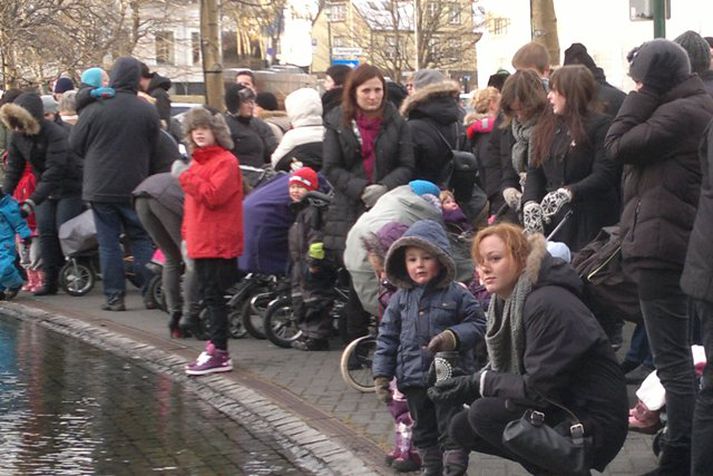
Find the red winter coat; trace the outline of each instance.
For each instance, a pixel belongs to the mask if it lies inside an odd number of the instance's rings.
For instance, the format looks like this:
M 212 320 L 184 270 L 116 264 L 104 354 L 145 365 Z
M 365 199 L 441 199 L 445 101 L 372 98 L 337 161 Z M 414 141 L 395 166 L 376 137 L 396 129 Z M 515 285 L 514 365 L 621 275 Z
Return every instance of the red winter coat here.
M 191 167 L 180 176 L 179 181 L 185 193 L 184 212 L 182 235 L 186 242 L 188 255 L 192 259 L 205 258 L 235 258 L 241 255 L 243 250 L 242 189 L 242 178 L 237 159 L 230 151 L 218 146 L 210 146 L 203 148 L 197 148 L 193 153 Z

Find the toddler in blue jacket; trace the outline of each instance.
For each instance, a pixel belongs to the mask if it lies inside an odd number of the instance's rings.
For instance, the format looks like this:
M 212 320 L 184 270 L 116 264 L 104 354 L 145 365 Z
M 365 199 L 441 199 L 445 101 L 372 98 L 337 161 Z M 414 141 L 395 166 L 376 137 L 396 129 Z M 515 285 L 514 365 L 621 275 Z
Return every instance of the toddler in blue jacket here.
M 442 351 L 458 351 L 460 359 L 459 367 L 464 371 L 474 370 L 474 349 L 477 341 L 483 338 L 485 327 L 484 313 L 475 299 L 465 287 L 455 281 L 455 264 L 450 252 L 448 239 L 442 226 L 433 220 L 422 220 L 415 223 L 392 245 L 387 254 L 385 265 L 388 280 L 399 289 L 391 299 L 380 324 L 373 364 L 373 374 L 377 396 L 386 403 L 390 400 L 389 382 L 395 375 L 400 391 L 406 395 L 411 415 L 415 422 L 413 430 L 413 443 L 421 456 L 424 474 L 464 475 L 468 465 L 468 452 L 449 437 L 448 427 L 451 418 L 462 406 L 430 401 L 425 390 L 434 383 L 429 381 L 429 370 L 435 353 Z
M 15 199 L 0 190 L 0 292 L 6 299 L 10 299 L 16 296 L 23 284 L 23 280 L 15 264 L 16 251 L 15 244 L 15 235 L 18 234 L 25 244 L 29 244 L 31 232 L 25 221 L 21 216 L 19 206 Z

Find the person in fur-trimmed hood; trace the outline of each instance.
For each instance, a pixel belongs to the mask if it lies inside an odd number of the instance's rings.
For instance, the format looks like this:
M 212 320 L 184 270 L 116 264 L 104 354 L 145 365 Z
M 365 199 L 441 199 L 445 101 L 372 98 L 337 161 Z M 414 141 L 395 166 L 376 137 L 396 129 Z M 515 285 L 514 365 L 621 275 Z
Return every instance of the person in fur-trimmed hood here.
M 468 464 L 468 453 L 447 435 L 447 426 L 450 418 L 460 410 L 461 405 L 434 403 L 425 395 L 430 382 L 429 370 L 435 354 L 442 351 L 457 351 L 459 355 L 458 367 L 471 373 L 474 369 L 473 351 L 477 342 L 483 335 L 485 323 L 482 309 L 465 287 L 455 282 L 455 263 L 451 255 L 448 239 L 442 225 L 432 220 L 416 221 L 398 240 L 392 244 L 386 256 L 385 267 L 388 280 L 399 289 L 392 297 L 380 323 L 372 369 L 377 397 L 387 403 L 393 398 L 388 383 L 396 376 L 398 389 L 406 395 L 410 412 L 414 421 L 413 442 L 422 460 L 423 474 L 434 475 L 446 474 L 455 476 L 465 474 Z
M 465 148 L 465 131 L 461 124 L 462 114 L 458 104 L 458 96 L 460 89 L 456 82 L 446 80 L 441 74 L 426 76 L 435 82 L 413 82 L 419 86 L 411 95 L 406 98 L 401 106 L 400 112 L 407 120 L 413 143 L 415 163 L 413 178 L 426 180 L 441 186 L 448 177 L 444 177 L 447 165 L 451 159 L 451 150 Z
M 189 165 L 182 160 L 175 161 L 171 173 L 178 179 L 185 194 L 182 235 L 186 245 L 187 255 L 195 262 L 195 271 L 200 287 L 200 294 L 207 307 L 210 321 L 210 334 L 206 349 L 194 362 L 186 365 L 185 370 L 188 375 L 201 375 L 232 370 L 232 362 L 228 353 L 228 342 L 227 311 L 224 295 L 228 287 L 234 284 L 237 267 L 237 257 L 242 254 L 243 244 L 242 202 L 243 198 L 242 178 L 238 160 L 230 151 L 233 147 L 230 131 L 222 115 L 202 107 L 196 107 L 187 112 L 183 124 L 192 159 Z M 195 331 L 196 322 L 193 316 L 183 315 L 178 323 L 182 330 Z
M 564 461 L 550 467 L 546 458 L 525 458 L 503 443 L 503 433 L 508 423 L 519 419 L 528 408 L 543 411 L 548 425 L 567 428 L 569 417 L 554 402 L 569 409 L 583 424 L 590 467 L 601 472 L 620 450 L 626 438 L 628 422 L 628 403 L 624 376 L 609 342 L 597 321 L 581 299 L 582 283 L 575 270 L 564 261 L 548 254 L 544 237 L 541 233 L 525 237 L 520 226 L 502 223 L 481 230 L 474 240 L 472 251 L 481 279 L 492 296 L 487 314 L 486 344 L 489 361 L 485 368 L 473 374 L 438 381 L 427 393 L 434 402 L 469 403 L 470 407 L 455 416 L 450 425 L 450 436 L 467 450 L 504 457 L 519 463 L 532 474 L 568 474 L 573 468 Z

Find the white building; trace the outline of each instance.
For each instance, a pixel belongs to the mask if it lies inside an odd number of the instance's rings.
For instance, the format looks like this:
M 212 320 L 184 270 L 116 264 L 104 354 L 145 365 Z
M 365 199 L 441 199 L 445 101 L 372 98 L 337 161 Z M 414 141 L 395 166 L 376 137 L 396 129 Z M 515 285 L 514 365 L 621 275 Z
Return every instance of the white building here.
M 577 42 L 584 44 L 597 65 L 603 68 L 610 83 L 626 91 L 631 89 L 632 83 L 628 77 L 627 53 L 634 47 L 653 38 L 653 21 L 631 21 L 629 8 L 630 2 L 626 0 L 554 0 L 561 56 L 558 63 L 562 63 L 564 52 L 572 43 Z M 487 84 L 488 77 L 500 68 L 504 68 L 512 72 L 511 58 L 519 47 L 530 41 L 530 17 L 529 2 L 522 0 L 475 0 L 485 11 L 486 21 L 482 38 L 477 44 L 478 82 L 481 86 Z M 693 30 L 704 36 L 713 36 L 713 0 L 671 0 L 670 17 L 666 22 L 666 38 L 672 39 L 687 30 Z

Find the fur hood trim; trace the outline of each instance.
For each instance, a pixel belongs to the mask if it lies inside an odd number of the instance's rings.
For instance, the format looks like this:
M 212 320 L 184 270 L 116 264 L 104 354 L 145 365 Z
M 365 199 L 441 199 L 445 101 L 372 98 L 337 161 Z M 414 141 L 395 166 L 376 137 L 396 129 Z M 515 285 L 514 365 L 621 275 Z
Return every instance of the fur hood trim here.
M 532 285 L 536 284 L 539 278 L 540 273 L 543 260 L 548 253 L 547 251 L 546 242 L 544 235 L 537 233 L 529 236 L 528 241 L 530 245 L 530 252 L 526 260 L 525 271 L 524 271 L 528 279 Z
M 228 150 L 232 150 L 234 145 L 229 128 L 222 114 L 220 113 L 213 114 L 203 106 L 191 108 L 185 115 L 183 121 L 183 128 L 185 136 L 185 142 L 190 145 L 192 151 L 194 144 L 190 136 L 192 130 L 200 126 L 207 126 L 212 130 L 217 144 Z
M 451 80 L 429 85 L 418 90 L 404 100 L 400 110 L 402 116 L 407 117 L 412 110 L 418 105 L 426 102 L 436 97 L 449 96 L 458 98 L 460 91 L 460 87 L 458 83 Z
M 10 103 L 3 105 L 0 109 L 0 120 L 9 131 L 13 131 L 17 128 L 19 132 L 25 135 L 36 135 L 40 133 L 41 126 L 38 120 L 26 109 L 14 103 Z

